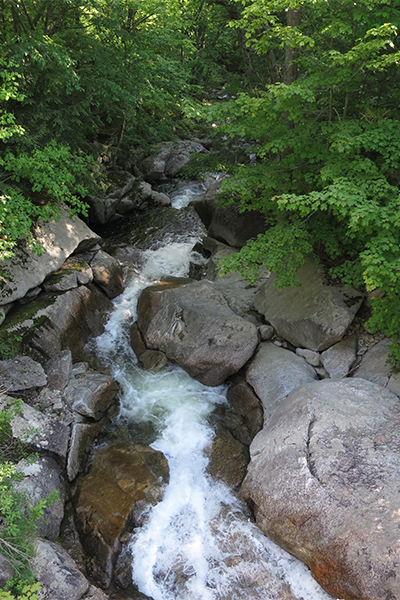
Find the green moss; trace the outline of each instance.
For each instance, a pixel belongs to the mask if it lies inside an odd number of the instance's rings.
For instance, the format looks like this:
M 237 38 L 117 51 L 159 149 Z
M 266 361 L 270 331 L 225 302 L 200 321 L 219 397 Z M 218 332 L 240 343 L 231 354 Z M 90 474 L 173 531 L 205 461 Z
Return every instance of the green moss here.
M 37 314 L 39 313 L 54 303 L 55 299 L 59 294 L 55 293 L 49 293 L 45 294 L 41 294 L 30 302 L 14 309 L 8 314 L 4 322 L 0 327 L 0 359 L 3 360 L 24 354 L 30 354 L 29 342 L 37 327 L 41 326 L 47 319 L 46 314 Z

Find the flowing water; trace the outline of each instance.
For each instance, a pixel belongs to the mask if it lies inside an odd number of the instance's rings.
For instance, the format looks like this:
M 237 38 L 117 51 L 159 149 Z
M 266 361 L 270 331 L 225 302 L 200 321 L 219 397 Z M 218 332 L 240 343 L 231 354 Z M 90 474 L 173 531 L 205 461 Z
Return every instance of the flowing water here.
M 136 320 L 136 305 L 139 294 L 145 287 L 168 276 L 187 276 L 190 260 L 201 260 L 190 250 L 201 237 L 199 231 L 176 236 L 169 230 L 161 242 L 152 241 L 150 247 L 143 250 L 140 273 L 133 277 L 122 295 L 117 298 L 105 332 L 97 341 L 98 353 L 111 369 L 114 378 L 120 382 L 123 392 L 119 419 L 132 425 L 132 432 L 146 431 L 153 441 L 152 447 L 163 452 L 169 462 L 170 480 L 163 500 L 151 510 L 146 523 L 135 531 L 130 548 L 132 554 L 133 580 L 141 592 L 156 600 L 293 600 L 326 600 L 330 598 L 314 581 L 306 567 L 270 541 L 250 522 L 245 510 L 226 486 L 211 479 L 206 473 L 207 460 L 205 452 L 214 435 L 207 420 L 216 406 L 226 403 L 226 387 L 211 388 L 202 385 L 175 365 L 158 374 L 141 370 L 130 347 L 129 325 Z M 174 200 L 178 209 L 194 198 L 192 193 L 204 194 L 204 190 L 192 187 L 186 197 L 182 186 L 178 189 Z

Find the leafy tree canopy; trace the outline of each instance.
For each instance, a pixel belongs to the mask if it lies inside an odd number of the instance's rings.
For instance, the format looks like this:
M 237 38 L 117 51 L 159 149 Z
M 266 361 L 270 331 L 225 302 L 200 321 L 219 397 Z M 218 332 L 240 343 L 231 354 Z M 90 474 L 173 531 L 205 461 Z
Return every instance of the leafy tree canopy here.
M 270 224 L 269 231 L 250 242 L 238 255 L 225 259 L 223 271 L 237 269 L 254 279 L 261 264 L 278 273 L 277 286 L 297 285 L 296 271 L 310 253 L 330 266 L 332 276 L 373 291 L 378 287 L 384 294 L 384 298 L 372 300 L 373 313 L 369 324 L 391 336 L 397 345 L 400 341 L 400 216 L 399 183 L 400 173 L 399 112 L 400 88 L 399 68 L 400 52 L 398 33 L 400 25 L 400 2 L 390 0 L 303 0 L 257 0 L 239 3 L 243 6 L 241 19 L 231 24 L 244 29 L 248 44 L 256 54 L 266 57 L 265 64 L 269 71 L 269 83 L 264 87 L 241 93 L 235 101 L 208 109 L 208 115 L 225 135 L 241 137 L 251 142 L 258 159 L 255 166 L 239 165 L 235 174 L 225 185 L 225 198 L 243 210 L 257 209 L 264 212 Z M 400 361 L 399 345 L 394 349 L 394 359 Z

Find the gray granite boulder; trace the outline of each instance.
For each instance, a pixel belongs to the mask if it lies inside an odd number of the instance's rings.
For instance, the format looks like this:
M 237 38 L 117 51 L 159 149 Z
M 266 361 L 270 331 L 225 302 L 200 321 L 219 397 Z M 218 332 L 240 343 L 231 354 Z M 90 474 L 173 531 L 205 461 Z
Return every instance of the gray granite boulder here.
M 103 422 L 74 422 L 71 426 L 71 432 L 66 469 L 68 480 L 71 482 L 85 469 L 88 459 L 90 447 L 93 441 L 103 428 Z
M 170 177 L 174 177 L 178 174 L 182 167 L 190 161 L 190 152 L 206 152 L 205 148 L 199 143 L 194 141 L 179 141 L 176 145 L 171 142 L 166 142 L 158 145 L 153 153 L 142 162 L 142 168 L 145 180 L 151 183 Z
M 246 382 L 250 384 L 261 401 L 264 408 L 265 419 L 269 416 L 276 406 L 295 388 L 304 383 L 310 382 L 317 378 L 315 370 L 302 358 L 293 353 L 270 342 L 265 342 L 260 344 L 258 349 L 255 355 L 250 362 L 246 371 Z
M 385 338 L 370 349 L 363 357 L 361 363 L 355 371 L 354 376 L 369 380 L 389 389 L 400 397 L 400 373 L 391 366 L 389 359 L 391 340 L 390 338 Z
M 108 312 L 112 307 L 111 301 L 94 284 L 88 287 L 82 286 L 61 294 L 52 293 L 42 294 L 36 299 L 26 305 L 19 307 L 9 314 L 1 327 L 2 331 L 8 336 L 17 335 L 21 337 L 23 345 L 29 345 L 34 351 L 36 357 L 47 360 L 58 354 L 62 350 L 70 348 L 74 361 L 82 360 L 86 355 L 84 347 L 90 337 L 100 335 L 103 331 Z
M 90 266 L 93 272 L 94 281 L 105 293 L 110 299 L 115 297 L 122 293 L 124 289 L 123 274 L 121 266 L 119 262 L 104 251 L 98 251 L 90 262 Z
M 63 392 L 72 374 L 72 354 L 70 350 L 63 350 L 47 362 L 46 366 L 47 384 L 50 390 Z
M 75 563 L 66 551 L 60 546 L 54 543 L 38 538 L 35 544 L 35 554 L 33 564 L 33 568 L 37 580 L 41 583 L 40 600 L 82 600 L 89 590 L 89 583 L 85 576 L 80 572 Z
M 92 371 L 77 379 L 71 378 L 64 391 L 63 398 L 71 410 L 85 417 L 98 421 L 106 415 L 111 405 L 116 402 L 117 393 L 119 389 L 118 385 L 110 376 Z
M 83 252 L 97 243 L 100 238 L 92 231 L 76 216 L 69 218 L 69 212 L 65 209 L 58 220 L 45 223 L 39 223 L 34 230 L 34 238 L 44 249 L 41 255 L 33 254 L 31 247 L 17 249 L 13 258 L 2 263 L 2 270 L 9 276 L 0 280 L 0 305 L 5 305 L 24 297 L 28 291 L 40 285 L 48 275 L 59 269 L 68 257 L 74 252 Z
M 400 405 L 398 397 L 382 387 L 362 379 L 347 378 L 339 381 L 324 380 L 299 386 L 267 416 L 263 430 L 256 437 L 251 446 L 251 460 L 241 492 L 254 503 L 257 525 L 269 536 L 309 565 L 315 578 L 333 597 L 348 600 L 382 600 L 400 598 L 400 569 L 397 550 L 400 544 L 398 486 L 398 471 L 400 463 Z
M 389 349 L 391 342 L 390 338 L 386 338 L 374 345 L 363 357 L 360 365 L 355 372 L 354 377 L 366 379 L 385 387 L 390 387 L 389 383 L 392 376 L 392 367 L 388 361 L 389 355 Z
M 148 348 L 164 351 L 170 360 L 177 363 L 191 375 L 206 385 L 220 385 L 228 376 L 237 372 L 252 355 L 258 342 L 258 336 L 256 327 L 233 313 L 221 293 L 216 290 L 212 282 L 201 281 L 178 287 L 170 287 L 166 285 L 151 286 L 143 291 L 138 301 L 138 326 Z
M 141 165 L 144 175 L 145 181 L 152 183 L 165 178 L 165 170 L 166 164 L 172 153 L 173 146 L 172 142 L 165 142 L 167 143 L 160 144 L 153 154 L 146 158 Z
M 332 346 L 326 350 L 321 354 L 321 359 L 323 366 L 331 379 L 339 379 L 347 376 L 351 368 L 357 360 L 357 335 L 352 335 Z
M 25 460 L 19 462 L 16 468 L 23 476 L 22 481 L 15 483 L 14 486 L 15 490 L 26 495 L 30 506 L 36 505 L 39 501 L 46 500 L 50 494 L 57 493 L 57 497 L 53 503 L 46 507 L 42 516 L 37 523 L 37 535 L 45 538 L 51 541 L 55 541 L 59 537 L 61 524 L 64 514 L 64 506 L 66 498 L 66 485 L 61 467 L 57 463 L 54 459 L 48 456 L 43 456 L 32 462 L 28 462 Z
M 0 589 L 3 589 L 6 585 L 8 581 L 12 578 L 15 572 L 9 561 L 8 561 L 6 557 L 1 554 L 0 555 Z
M 328 285 L 325 281 L 320 267 L 315 265 L 309 260 L 298 272 L 298 277 L 302 285 L 279 290 L 274 287 L 275 276 L 271 277 L 255 297 L 255 305 L 257 309 L 274 328 L 277 334 L 291 342 L 294 346 L 298 346 L 316 351 L 321 351 L 341 340 L 363 301 L 363 294 L 350 287 Z
M 0 388 L 7 393 L 13 393 L 36 388 L 43 388 L 47 383 L 47 376 L 42 366 L 31 358 L 27 356 L 18 356 L 11 360 L 0 361 Z
M 296 348 L 296 353 L 297 355 L 302 357 L 311 365 L 315 367 L 320 367 L 321 365 L 321 357 L 320 353 L 308 349 L 300 348 Z
M 23 402 L 22 401 L 20 409 L 11 421 L 11 428 L 13 437 L 27 443 L 31 444 L 39 450 L 48 453 L 65 460 L 68 448 L 69 432 L 69 427 L 63 423 L 58 421 Z M 6 396 L 0 396 L 0 409 L 8 409 L 14 404 L 15 400 Z

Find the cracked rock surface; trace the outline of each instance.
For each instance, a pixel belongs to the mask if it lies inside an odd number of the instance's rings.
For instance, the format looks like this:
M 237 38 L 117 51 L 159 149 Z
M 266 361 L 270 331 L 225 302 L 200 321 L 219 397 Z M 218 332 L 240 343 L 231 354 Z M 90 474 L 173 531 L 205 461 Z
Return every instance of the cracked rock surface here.
M 253 354 L 258 342 L 258 335 L 255 325 L 238 316 L 231 310 L 222 294 L 217 290 L 211 281 L 197 281 L 193 283 L 188 282 L 177 284 L 160 284 L 146 288 L 141 294 L 138 304 L 138 326 L 148 349 L 163 351 L 171 361 L 175 362 L 203 384 L 214 386 L 222 384 L 227 377 L 239 371 Z
M 340 381 L 324 380 L 301 385 L 287 396 L 266 419 L 264 427 L 251 444 L 251 462 L 241 492 L 254 503 L 257 525 L 269 536 L 309 565 L 315 578 L 334 597 L 350 600 L 386 600 L 400 598 L 400 513 L 398 475 L 400 463 L 400 402 L 395 394 L 367 380 L 347 378 Z

